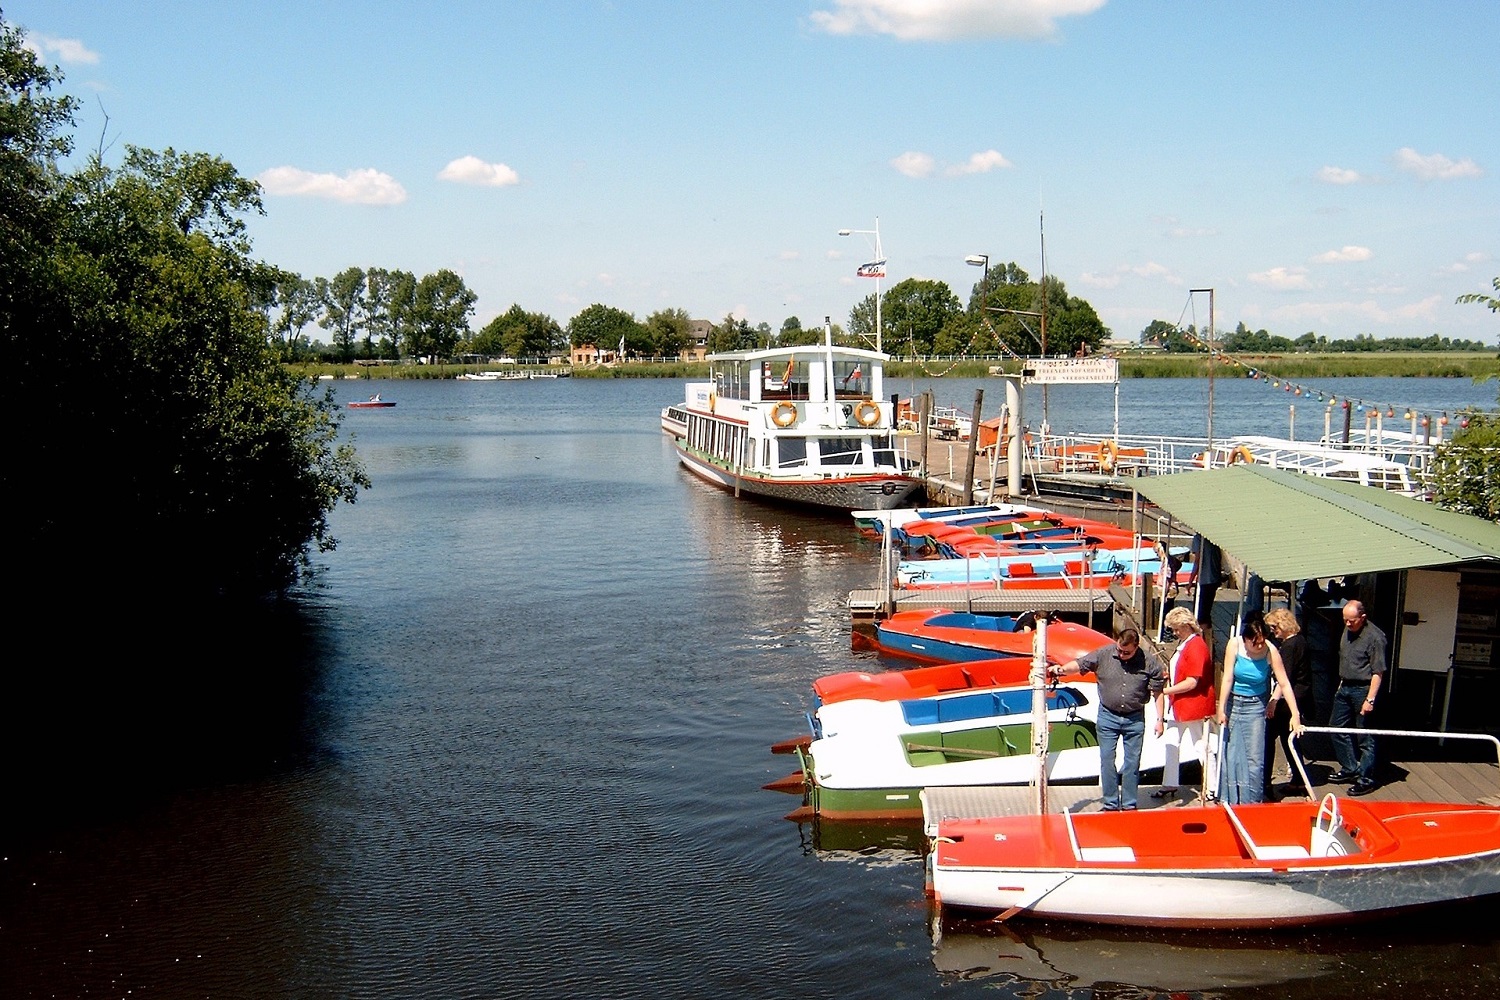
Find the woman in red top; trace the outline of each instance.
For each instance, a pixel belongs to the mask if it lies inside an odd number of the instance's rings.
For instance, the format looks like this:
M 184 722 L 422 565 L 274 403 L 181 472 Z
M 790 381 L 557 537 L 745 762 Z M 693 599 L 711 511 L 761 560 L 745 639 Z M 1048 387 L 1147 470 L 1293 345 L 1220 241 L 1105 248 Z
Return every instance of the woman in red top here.
M 1170 685 L 1164 690 L 1169 702 L 1168 723 L 1163 735 L 1165 758 L 1161 788 L 1152 794 L 1155 798 L 1165 798 L 1177 794 L 1181 759 L 1204 759 L 1209 718 L 1213 715 L 1216 703 L 1212 672 L 1212 654 L 1202 635 L 1201 627 L 1190 609 L 1178 605 L 1167 613 L 1163 623 L 1177 635 L 1179 645 L 1171 660 L 1169 671 Z

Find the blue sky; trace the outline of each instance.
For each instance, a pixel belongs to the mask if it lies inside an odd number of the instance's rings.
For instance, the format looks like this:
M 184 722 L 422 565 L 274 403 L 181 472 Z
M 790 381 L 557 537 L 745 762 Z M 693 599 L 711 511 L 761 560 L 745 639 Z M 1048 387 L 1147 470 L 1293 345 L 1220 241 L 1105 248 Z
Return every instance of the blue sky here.
M 1152 319 L 1208 325 L 1208 298 L 1189 289 L 1215 288 L 1215 323 L 1289 335 L 1455 336 L 1496 343 L 1500 317 L 1453 299 L 1500 276 L 1499 4 L 1490 0 L 1228 3 L 1074 0 L 555 0 L 437 3 L 0 1 L 79 100 L 78 147 L 117 161 L 126 144 L 218 154 L 264 185 L 267 216 L 251 222 L 257 256 L 311 277 L 355 266 L 458 271 L 478 296 L 474 328 L 517 303 L 563 322 L 596 301 L 645 316 L 670 306 L 716 322 L 730 313 L 754 323 L 842 321 L 875 283 L 854 274 L 874 253 L 872 236 L 837 230 L 879 230 L 889 285 L 908 277 L 944 280 L 965 303 L 979 271 L 963 262 L 971 253 L 1041 272 L 1039 220 L 1045 215 L 1046 270 L 1094 305 L 1115 336 L 1133 340 Z

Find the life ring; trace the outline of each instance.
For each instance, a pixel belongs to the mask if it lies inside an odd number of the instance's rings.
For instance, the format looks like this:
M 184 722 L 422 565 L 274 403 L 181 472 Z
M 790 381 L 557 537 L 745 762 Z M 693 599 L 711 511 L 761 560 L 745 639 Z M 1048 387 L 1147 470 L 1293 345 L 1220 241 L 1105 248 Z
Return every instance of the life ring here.
M 880 411 L 878 406 L 870 400 L 863 400 L 855 406 L 853 413 L 854 418 L 862 427 L 873 427 L 880 419 Z
M 1247 464 L 1254 464 L 1255 460 L 1254 455 L 1247 446 L 1241 445 L 1234 449 L 1229 458 L 1227 464 L 1231 465 L 1240 462 Z
M 1208 451 L 1204 451 L 1196 456 L 1194 460 L 1194 464 L 1201 468 L 1208 469 L 1211 465 L 1211 456 Z
M 1112 440 L 1105 440 L 1098 445 L 1098 457 L 1101 471 L 1107 474 L 1113 474 L 1120 453 L 1117 446 Z
M 784 428 L 789 427 L 797 421 L 797 409 L 794 403 L 786 402 L 779 402 L 771 412 L 771 420 L 777 427 Z

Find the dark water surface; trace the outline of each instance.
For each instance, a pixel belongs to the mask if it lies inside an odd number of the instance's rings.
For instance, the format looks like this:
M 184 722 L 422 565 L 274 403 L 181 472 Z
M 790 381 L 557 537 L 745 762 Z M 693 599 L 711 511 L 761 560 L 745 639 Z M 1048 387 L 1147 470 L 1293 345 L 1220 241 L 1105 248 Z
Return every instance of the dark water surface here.
M 767 745 L 801 731 L 814 677 L 882 661 L 850 648 L 847 591 L 873 583 L 876 552 L 845 519 L 739 503 L 680 472 L 656 422 L 660 406 L 681 396 L 679 381 L 341 382 L 341 400 L 379 391 L 398 406 L 347 414 L 376 487 L 333 519 L 340 544 L 294 601 L 247 622 L 147 622 L 98 644 L 120 653 L 118 679 L 93 698 L 59 680 L 12 737 L 13 811 L 0 829 L 0 997 L 772 997 L 1149 996 L 1158 987 L 1235 997 L 1494 996 L 1500 983 L 1495 907 L 1314 935 L 1127 935 L 1018 923 L 1012 932 L 932 933 L 911 830 L 801 828 L 781 818 L 798 800 L 759 787 L 792 768 Z M 1140 380 L 1121 386 L 1125 431 L 1202 435 L 1203 382 Z M 1494 406 L 1494 389 L 1454 379 L 1328 380 L 1398 407 Z M 1260 382 L 1218 381 L 1215 432 L 1285 434 L 1287 400 Z M 1050 420 L 1057 430 L 1109 430 L 1114 396 L 1106 389 L 1052 390 Z M 935 382 L 939 404 L 969 407 L 977 387 L 999 406 L 996 381 Z

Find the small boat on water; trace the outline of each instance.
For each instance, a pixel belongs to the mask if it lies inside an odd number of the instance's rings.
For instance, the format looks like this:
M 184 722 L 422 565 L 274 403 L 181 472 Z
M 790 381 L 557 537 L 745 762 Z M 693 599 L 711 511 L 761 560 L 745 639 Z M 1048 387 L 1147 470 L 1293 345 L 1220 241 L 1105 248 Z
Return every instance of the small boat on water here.
M 932 896 L 945 915 L 976 915 L 1001 921 L 1020 915 L 1085 923 L 1205 929 L 1281 928 L 1343 923 L 1464 901 L 1500 897 L 1500 806 L 1488 803 L 1340 799 L 1330 792 L 1320 802 L 1288 798 L 1272 803 L 1075 814 L 1068 812 L 981 818 L 945 816 L 924 799 L 924 826 L 929 837 L 928 880 Z M 1366 730 L 1373 736 L 1486 742 L 1500 758 L 1500 740 L 1486 734 Z M 1312 786 L 1296 752 L 1290 755 L 1305 787 Z M 1338 728 L 1308 727 L 1301 733 L 1338 734 Z
M 1034 815 L 939 821 L 929 861 L 934 898 L 943 908 L 1106 924 L 1203 928 L 1276 928 L 1338 923 L 1500 893 L 1500 807 L 1463 804 L 1340 800 L 1330 794 L 1320 802 L 1286 800 L 1272 804 L 1192 807 L 1130 812 Z
M 693 474 L 740 497 L 851 510 L 897 508 L 922 485 L 917 460 L 907 456 L 895 438 L 891 401 L 882 399 L 886 354 L 832 346 L 831 327 L 825 328 L 825 344 L 709 355 L 711 381 L 686 385 L 684 433 L 674 439 L 680 463 Z M 663 428 L 669 428 L 669 414 L 663 410 Z
M 921 790 L 928 787 L 1025 785 L 1032 781 L 1039 766 L 1032 739 L 1033 690 L 1029 686 L 987 689 L 896 701 L 849 700 L 820 708 L 811 742 L 792 746 L 801 770 L 767 785 L 768 789 L 802 793 L 804 804 L 787 818 L 802 819 L 818 816 L 831 820 L 916 819 L 922 815 Z M 1098 782 L 1100 769 L 1097 728 L 1097 685 L 1078 681 L 1047 689 L 1047 780 L 1053 782 Z M 1148 708 L 1140 768 L 1147 770 L 1164 765 L 1166 741 L 1154 734 L 1154 706 Z
M 1039 620 L 1045 622 L 1048 661 L 1054 664 L 1062 664 L 1110 644 L 1113 640 L 1106 634 L 1072 622 L 1047 620 L 1029 613 L 1018 616 L 977 614 L 938 608 L 897 611 L 877 624 L 877 641 L 882 651 L 923 661 L 947 663 L 1027 656 L 1032 652 L 1036 638 L 1033 629 Z
M 366 400 L 361 400 L 351 401 L 346 404 L 350 408 L 386 408 L 393 407 L 397 404 L 393 401 L 383 400 L 378 393 L 371 396 Z

